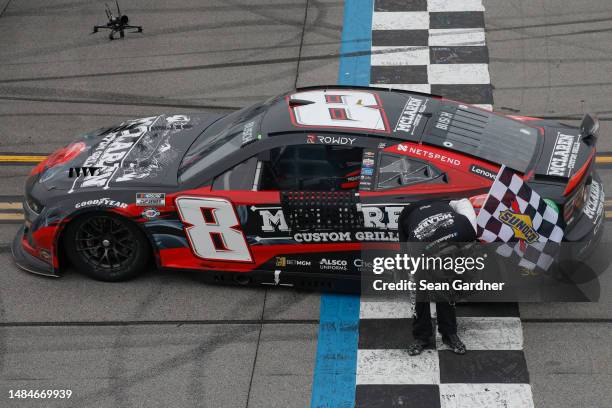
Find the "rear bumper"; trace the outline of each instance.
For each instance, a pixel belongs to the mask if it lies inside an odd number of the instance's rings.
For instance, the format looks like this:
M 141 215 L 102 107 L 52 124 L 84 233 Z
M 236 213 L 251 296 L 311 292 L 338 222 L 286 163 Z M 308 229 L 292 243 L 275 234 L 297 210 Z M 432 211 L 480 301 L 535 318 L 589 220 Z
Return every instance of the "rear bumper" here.
M 22 226 L 17 233 L 13 240 L 11 248 L 14 261 L 18 267 L 26 271 L 36 274 L 53 277 L 59 277 L 54 268 L 50 265 L 28 253 L 23 246 L 22 241 L 24 234 L 24 226 Z

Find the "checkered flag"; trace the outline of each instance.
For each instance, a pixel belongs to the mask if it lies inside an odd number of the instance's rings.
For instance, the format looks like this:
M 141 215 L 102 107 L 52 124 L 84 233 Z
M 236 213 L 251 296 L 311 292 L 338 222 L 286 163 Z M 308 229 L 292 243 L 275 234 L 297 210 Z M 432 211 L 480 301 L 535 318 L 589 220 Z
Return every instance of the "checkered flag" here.
M 563 235 L 562 222 L 557 211 L 551 207 L 517 175 L 509 168 L 502 166 L 477 217 L 477 234 L 480 240 L 487 242 L 518 242 L 512 246 L 504 245 L 497 250 L 502 256 L 509 256 L 514 252 L 518 254 L 521 259 L 519 265 L 528 269 L 540 268 L 546 270 L 552 263 L 558 251 Z

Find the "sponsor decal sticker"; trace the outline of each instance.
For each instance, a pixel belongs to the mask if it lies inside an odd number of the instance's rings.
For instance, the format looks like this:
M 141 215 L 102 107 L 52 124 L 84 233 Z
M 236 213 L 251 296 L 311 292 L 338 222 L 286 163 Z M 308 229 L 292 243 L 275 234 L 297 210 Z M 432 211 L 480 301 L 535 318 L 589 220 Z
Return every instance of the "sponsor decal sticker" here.
M 508 210 L 500 211 L 499 219 L 504 223 L 513 229 L 515 237 L 523 240 L 530 244 L 531 244 L 539 240 L 539 235 L 532 226 L 532 221 L 529 216 L 522 214 L 518 214 Z
M 471 164 L 469 171 L 473 173 L 480 176 L 491 180 L 495 180 L 496 178 L 497 173 L 477 165 Z
M 421 157 L 427 159 L 439 161 L 439 162 L 449 164 L 456 166 L 460 166 L 461 162 L 459 159 L 453 158 L 446 155 L 434 152 L 423 148 L 419 148 L 402 144 L 397 145 L 397 150 L 400 152 L 405 152 L 415 156 Z
M 242 136 L 242 146 L 243 146 L 256 140 L 254 136 L 254 129 L 255 121 L 250 121 L 245 124 L 243 129 Z
M 105 198 L 94 199 L 80 202 L 75 204 L 75 209 L 97 206 L 101 206 L 117 208 L 127 208 L 128 204 L 121 202 L 113 200 L 107 197 L 103 197 Z
M 426 100 L 410 96 L 404 107 L 394 130 L 395 132 L 399 131 L 414 134 L 414 130 L 418 125 L 422 117 L 421 113 L 423 112 L 426 107 Z
M 276 257 L 276 261 L 275 265 L 278 267 L 296 266 L 309 267 L 312 265 L 312 262 L 308 260 L 290 259 L 291 258 L 281 257 Z
M 568 177 L 575 165 L 576 160 L 580 147 L 579 137 L 558 132 L 557 136 L 549 164 L 547 174 L 553 176 Z
M 332 259 L 322 258 L 319 263 L 319 268 L 322 270 L 341 270 L 346 271 L 347 269 L 347 261 L 345 260 Z
M 354 138 L 341 136 L 331 136 L 311 135 L 307 135 L 307 144 L 313 144 L 317 143 L 322 144 L 347 145 L 351 145 L 358 139 Z
M 590 189 L 588 200 L 583 209 L 583 211 L 588 218 L 596 225 L 600 220 L 601 215 L 603 214 L 604 202 L 605 201 L 604 192 L 601 184 L 594 180 L 593 179 Z
M 156 208 L 147 208 L 141 214 L 143 218 L 152 219 L 153 219 L 159 216 L 160 215 L 160 211 Z
M 136 193 L 136 206 L 144 206 L 148 207 L 157 206 L 166 206 L 165 202 L 166 194 L 164 193 Z

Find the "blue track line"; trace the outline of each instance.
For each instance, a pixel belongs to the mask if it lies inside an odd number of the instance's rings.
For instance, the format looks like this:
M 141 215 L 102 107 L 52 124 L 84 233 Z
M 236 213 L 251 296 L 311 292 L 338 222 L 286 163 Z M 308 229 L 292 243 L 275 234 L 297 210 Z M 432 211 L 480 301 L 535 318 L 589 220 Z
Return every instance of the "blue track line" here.
M 311 408 L 352 408 L 355 404 L 356 375 L 360 297 L 354 295 L 322 294 L 320 304 L 320 321 L 311 402 Z M 345 0 L 344 15 L 338 81 L 339 85 L 349 85 L 368 86 L 370 82 L 370 59 L 373 0 Z M 347 55 L 357 55 L 359 56 L 344 57 Z

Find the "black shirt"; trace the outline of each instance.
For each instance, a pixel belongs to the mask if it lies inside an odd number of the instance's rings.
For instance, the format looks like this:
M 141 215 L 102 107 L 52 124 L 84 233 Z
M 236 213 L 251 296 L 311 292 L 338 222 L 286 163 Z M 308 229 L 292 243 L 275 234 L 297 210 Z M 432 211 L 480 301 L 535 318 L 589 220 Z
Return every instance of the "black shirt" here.
M 404 208 L 398 220 L 400 237 L 400 242 L 419 242 L 436 243 L 436 246 L 449 242 L 463 242 L 461 243 L 473 242 L 476 238 L 476 234 L 472 225 L 467 217 L 461 214 L 456 213 L 448 203 L 443 201 L 429 201 L 427 202 L 419 202 Z

